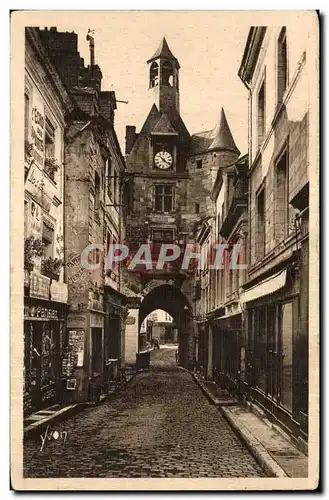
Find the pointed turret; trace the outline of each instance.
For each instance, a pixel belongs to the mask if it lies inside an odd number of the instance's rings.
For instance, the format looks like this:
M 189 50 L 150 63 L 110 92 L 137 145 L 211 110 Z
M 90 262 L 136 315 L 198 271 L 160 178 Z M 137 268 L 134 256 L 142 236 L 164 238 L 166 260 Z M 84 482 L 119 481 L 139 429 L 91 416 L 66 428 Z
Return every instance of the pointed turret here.
M 180 67 L 177 59 L 170 50 L 165 38 L 163 38 L 158 48 L 152 57 L 147 62 L 149 65 L 149 89 L 151 89 L 160 112 L 170 112 L 174 107 L 179 113 L 179 69 Z
M 228 150 L 236 152 L 239 156 L 240 152 L 236 145 L 229 127 L 223 107 L 222 106 L 221 111 L 220 120 L 214 131 L 213 140 L 208 149 L 209 151 L 214 150 Z
M 179 65 L 178 61 L 169 48 L 169 47 L 165 38 L 164 36 L 158 48 L 154 54 L 147 62 L 148 64 L 153 61 L 160 58 L 163 59 L 172 60 L 176 62 L 179 70 Z

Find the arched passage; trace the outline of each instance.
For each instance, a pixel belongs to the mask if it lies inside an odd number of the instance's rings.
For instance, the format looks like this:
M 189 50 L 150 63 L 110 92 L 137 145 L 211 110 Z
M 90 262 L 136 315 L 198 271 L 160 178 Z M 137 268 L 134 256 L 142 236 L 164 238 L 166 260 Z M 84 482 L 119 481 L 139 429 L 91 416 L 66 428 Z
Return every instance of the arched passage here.
M 191 307 L 186 297 L 177 285 L 162 284 L 150 290 L 145 296 L 140 306 L 139 313 L 139 330 L 145 318 L 152 312 L 157 309 L 161 309 L 169 313 L 176 323 L 178 333 L 179 353 L 179 360 L 181 365 L 185 367 L 189 367 L 192 360 L 191 346 L 193 345 L 193 339 L 194 329 L 193 318 L 191 314 Z

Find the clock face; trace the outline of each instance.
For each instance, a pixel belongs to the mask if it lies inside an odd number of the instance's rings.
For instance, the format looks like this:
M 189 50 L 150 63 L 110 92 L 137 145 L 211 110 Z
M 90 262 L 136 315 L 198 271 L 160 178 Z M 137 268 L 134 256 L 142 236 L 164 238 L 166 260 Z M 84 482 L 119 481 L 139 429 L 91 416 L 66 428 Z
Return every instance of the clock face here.
M 167 169 L 171 167 L 173 160 L 173 159 L 170 153 L 166 151 L 159 151 L 155 156 L 154 158 L 155 164 L 158 168 L 163 169 Z

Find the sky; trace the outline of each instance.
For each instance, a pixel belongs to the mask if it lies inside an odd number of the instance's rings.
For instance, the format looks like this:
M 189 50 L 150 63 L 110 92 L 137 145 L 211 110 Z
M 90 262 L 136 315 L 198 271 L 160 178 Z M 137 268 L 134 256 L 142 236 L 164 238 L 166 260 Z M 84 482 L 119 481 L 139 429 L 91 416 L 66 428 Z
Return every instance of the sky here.
M 73 31 L 78 34 L 78 47 L 81 56 L 85 58 L 85 65 L 89 64 L 89 42 L 85 41 L 88 28 L 95 30 L 95 58 L 103 73 L 102 90 L 115 90 L 117 100 L 126 100 L 128 104 L 118 103 L 115 118 L 115 126 L 121 147 L 124 154 L 125 125 L 135 125 L 139 131 L 145 120 L 152 104 L 151 93 L 148 89 L 148 67 L 146 62 L 156 50 L 164 35 L 171 50 L 180 62 L 180 112 L 190 134 L 214 128 L 219 120 L 221 107 L 223 106 L 235 141 L 242 154 L 247 151 L 247 115 L 248 99 L 247 90 L 237 75 L 246 42 L 251 20 L 245 12 L 223 11 L 97 11 L 78 12 L 68 11 L 44 13 L 38 24 L 38 17 L 34 16 L 33 25 L 41 28 L 55 26 L 60 31 Z

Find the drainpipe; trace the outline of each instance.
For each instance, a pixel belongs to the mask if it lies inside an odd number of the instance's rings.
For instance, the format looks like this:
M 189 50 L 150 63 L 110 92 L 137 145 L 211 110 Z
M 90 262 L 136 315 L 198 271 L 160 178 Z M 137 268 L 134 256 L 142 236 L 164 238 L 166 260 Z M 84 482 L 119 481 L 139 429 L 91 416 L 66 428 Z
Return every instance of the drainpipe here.
M 242 82 L 248 90 L 248 155 L 249 169 L 252 163 L 252 94 L 250 85 L 239 75 Z M 250 263 L 251 249 L 251 240 L 250 236 L 251 232 L 251 219 L 250 215 L 251 199 L 250 178 L 248 174 L 248 259 Z M 240 331 L 239 354 L 240 365 L 239 368 L 239 399 L 243 399 L 244 387 L 241 391 L 241 370 L 242 366 L 241 351 L 241 333 Z M 249 367 L 245 366 L 244 371 L 244 380 L 246 380 L 246 375 L 249 379 Z M 242 317 L 244 323 L 243 330 L 245 330 L 245 320 L 244 313 Z M 244 345 L 247 339 L 244 338 Z M 246 346 L 243 351 L 246 353 Z M 245 359 L 247 354 L 244 354 Z M 246 365 L 246 358 L 244 361 Z M 247 361 L 250 363 L 250 360 Z
M 247 89 L 248 91 L 248 155 L 249 169 L 252 163 L 252 94 L 250 85 L 239 75 L 240 79 Z M 251 243 L 250 234 L 251 222 L 249 214 L 250 214 L 251 200 L 251 195 L 250 182 L 249 180 L 248 199 L 248 254 L 249 260 L 251 253 Z

